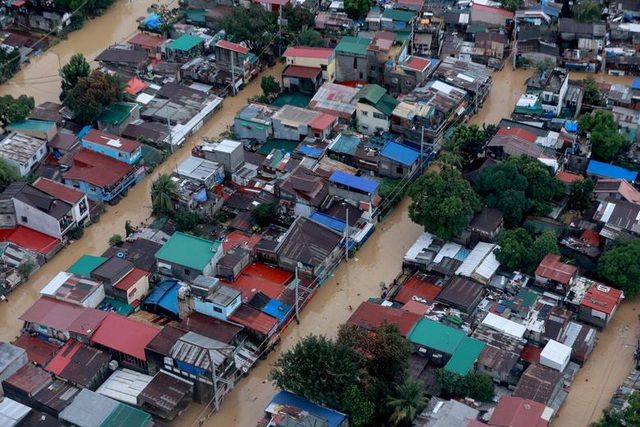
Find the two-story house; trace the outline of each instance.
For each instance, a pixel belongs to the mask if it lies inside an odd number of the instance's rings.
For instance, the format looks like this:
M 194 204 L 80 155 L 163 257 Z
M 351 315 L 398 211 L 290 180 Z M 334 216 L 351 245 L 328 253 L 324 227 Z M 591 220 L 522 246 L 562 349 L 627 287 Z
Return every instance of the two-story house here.
M 568 71 L 558 68 L 537 73 L 528 80 L 526 92 L 530 95 L 537 95 L 541 102 L 543 111 L 550 112 L 556 116 L 560 115 L 568 89 L 569 83 Z
M 364 86 L 356 96 L 357 100 L 356 109 L 356 115 L 358 122 L 358 130 L 362 133 L 371 135 L 377 132 L 385 132 L 389 131 L 390 125 L 390 118 L 395 108 L 398 103 L 396 99 L 389 95 L 383 87 L 374 84 Z
M 88 133 L 81 138 L 81 143 L 82 147 L 97 153 L 105 155 L 129 165 L 134 165 L 142 158 L 142 146 L 139 142 L 100 131 L 96 129 L 91 129 Z
M 314 47 L 290 46 L 283 54 L 286 60 L 287 66 L 294 66 L 307 67 L 321 70 L 322 78 L 323 82 L 333 82 L 335 78 L 335 51 L 331 48 Z
M 0 157 L 6 161 L 17 170 L 21 177 L 29 175 L 37 166 L 47 153 L 46 140 L 40 139 L 23 134 L 13 132 L 0 141 Z
M 72 214 L 74 222 L 78 225 L 85 225 L 90 219 L 88 199 L 86 194 L 78 190 L 47 178 L 39 177 L 33 184 L 33 186 L 42 191 L 71 205 L 72 205 Z
M 223 320 L 227 320 L 242 302 L 242 293 L 237 289 L 224 285 L 216 278 L 204 276 L 197 276 L 189 286 L 193 295 L 194 310 L 199 313 Z
M 227 72 L 235 77 L 234 86 L 238 88 L 250 80 L 255 69 L 255 64 L 250 59 L 253 57 L 250 53 L 250 49 L 242 45 L 225 40 L 219 40 L 215 45 L 216 66 L 221 70 Z
M 214 275 L 217 260 L 221 258 L 223 253 L 223 248 L 221 243 L 217 241 L 212 241 L 178 232 L 176 232 L 170 238 L 155 255 L 157 261 L 158 271 L 163 275 L 180 279 L 194 279 L 201 275 Z

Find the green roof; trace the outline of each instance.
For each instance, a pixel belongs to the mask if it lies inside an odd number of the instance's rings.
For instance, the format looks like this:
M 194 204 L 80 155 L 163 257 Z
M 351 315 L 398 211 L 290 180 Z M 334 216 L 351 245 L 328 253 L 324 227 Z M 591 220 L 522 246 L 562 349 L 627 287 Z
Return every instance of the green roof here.
M 381 99 L 375 106 L 379 111 L 388 116 L 392 116 L 391 115 L 398 103 L 396 99 L 389 94 L 385 94 Z
M 67 269 L 67 272 L 79 276 L 85 277 L 89 277 L 92 271 L 94 270 L 107 260 L 107 258 L 103 257 L 88 255 L 83 255 L 73 264 Z
M 396 21 L 405 22 L 409 22 L 416 16 L 415 12 L 396 9 L 386 8 L 382 15 L 382 18 L 389 19 Z
M 369 44 L 371 43 L 371 39 L 364 38 L 360 37 L 348 36 L 344 36 L 341 40 L 339 44 L 335 48 L 336 53 L 342 53 L 354 55 L 366 56 Z
M 401 43 L 410 39 L 411 35 L 411 32 L 403 31 L 398 31 L 400 32 L 395 32 L 395 41 Z
M 122 123 L 130 114 L 134 107 L 135 106 L 130 104 L 124 103 L 113 103 L 106 107 L 100 115 L 97 120 L 101 122 L 114 125 L 118 125 Z
M 284 152 L 293 153 L 299 144 L 299 142 L 287 140 L 279 139 L 269 139 L 255 151 L 259 154 L 267 155 L 274 149 L 278 149 Z
M 428 348 L 448 354 L 453 354 L 467 335 L 462 330 L 453 328 L 432 320 L 425 318 L 421 318 L 411 331 L 408 337 L 409 341 L 420 346 Z
M 485 347 L 485 343 L 474 338 L 469 337 L 465 337 L 455 351 L 450 359 L 445 366 L 445 370 L 464 376 L 472 369 L 480 354 Z
M 146 425 L 151 420 L 151 416 L 147 413 L 143 411 L 122 403 L 120 403 L 100 425 L 100 427 L 138 427 Z
M 186 19 L 191 21 L 193 22 L 204 23 L 206 18 L 206 11 L 204 10 L 186 10 L 185 15 Z
M 175 232 L 156 254 L 157 259 L 200 271 L 204 270 L 220 247 L 220 242 L 216 242 L 178 232 Z
M 184 34 L 177 39 L 170 42 L 167 46 L 168 49 L 184 51 L 189 51 L 205 41 L 201 38 L 193 35 Z
M 390 116 L 398 103 L 396 99 L 389 95 L 384 88 L 376 84 L 370 84 L 364 86 L 357 95 L 360 101 L 364 100 L 384 114 Z
M 25 119 L 27 120 L 17 121 L 10 124 L 6 127 L 9 130 L 18 130 L 42 132 L 48 132 L 51 128 L 56 126 L 56 123 L 52 121 L 45 121 L 30 119 Z

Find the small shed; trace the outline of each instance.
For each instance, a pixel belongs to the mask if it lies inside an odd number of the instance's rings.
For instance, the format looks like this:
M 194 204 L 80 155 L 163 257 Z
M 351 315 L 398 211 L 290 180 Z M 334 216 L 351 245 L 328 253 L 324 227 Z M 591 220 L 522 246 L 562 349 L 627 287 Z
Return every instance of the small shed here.
M 543 365 L 561 372 L 564 371 L 570 360 L 572 348 L 553 340 L 550 340 L 543 349 L 540 356 L 540 363 Z

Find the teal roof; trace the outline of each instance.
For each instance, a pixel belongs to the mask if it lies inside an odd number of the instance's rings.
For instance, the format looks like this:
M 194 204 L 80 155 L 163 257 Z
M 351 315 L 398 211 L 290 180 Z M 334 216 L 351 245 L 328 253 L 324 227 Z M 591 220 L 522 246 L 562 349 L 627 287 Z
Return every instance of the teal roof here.
M 205 239 L 189 235 L 179 232 L 175 232 L 156 254 L 157 259 L 200 271 L 204 270 L 220 247 L 220 242 Z
M 396 9 L 386 8 L 382 15 L 382 18 L 389 19 L 394 21 L 405 22 L 410 22 L 416 16 L 415 12 Z
M 395 41 L 401 43 L 410 39 L 411 35 L 411 32 L 407 31 L 397 31 L 399 32 L 395 32 Z
M 191 20 L 189 21 L 200 23 L 204 23 L 206 19 L 206 11 L 204 10 L 187 10 L 186 12 L 185 10 L 185 15 L 186 19 Z
M 398 103 L 396 99 L 386 93 L 386 89 L 376 84 L 370 84 L 364 86 L 357 95 L 359 101 L 365 101 L 387 116 L 390 116 Z
M 408 337 L 409 341 L 420 346 L 432 349 L 447 354 L 453 354 L 460 344 L 465 339 L 466 335 L 462 330 L 453 328 L 432 320 L 425 318 L 421 318 L 411 331 Z
M 88 255 L 83 255 L 73 264 L 67 269 L 67 272 L 79 276 L 85 277 L 89 277 L 91 273 L 95 269 L 107 260 L 107 258 L 103 257 Z
M 30 119 L 14 122 L 5 127 L 9 130 L 13 130 L 18 131 L 22 130 L 24 131 L 47 132 L 57 125 L 52 121 L 45 121 Z
M 97 120 L 104 123 L 115 125 L 119 125 L 129 116 L 131 112 L 135 107 L 134 105 L 126 103 L 113 103 L 106 107 L 100 115 Z
M 147 413 L 143 411 L 125 404 L 120 403 L 100 425 L 100 427 L 139 427 L 147 425 L 151 419 L 151 416 Z
M 337 153 L 352 155 L 354 154 L 360 142 L 360 139 L 354 135 L 340 134 L 336 139 L 330 146 L 330 150 Z
M 335 48 L 336 53 L 342 53 L 362 56 L 366 56 L 369 44 L 371 43 L 371 39 L 364 38 L 360 37 L 348 36 L 344 36 L 341 40 L 339 44 Z
M 445 370 L 455 373 L 462 376 L 467 375 L 474 366 L 480 354 L 485 347 L 485 343 L 479 340 L 469 337 L 465 337 L 460 343 L 460 344 L 455 350 L 452 356 L 445 366 Z
M 193 35 L 184 34 L 177 39 L 170 42 L 167 46 L 168 49 L 183 51 L 189 51 L 205 41 L 201 38 Z

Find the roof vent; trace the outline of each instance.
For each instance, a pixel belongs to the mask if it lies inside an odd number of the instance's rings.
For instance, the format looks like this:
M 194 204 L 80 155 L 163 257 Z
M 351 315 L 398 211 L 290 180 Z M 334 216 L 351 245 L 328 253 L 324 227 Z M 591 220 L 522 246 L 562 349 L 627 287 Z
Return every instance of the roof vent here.
M 597 286 L 596 284 L 596 289 L 601 292 L 606 293 L 608 293 L 610 290 L 611 289 L 607 286 L 603 286 L 605 285 L 598 284 Z

